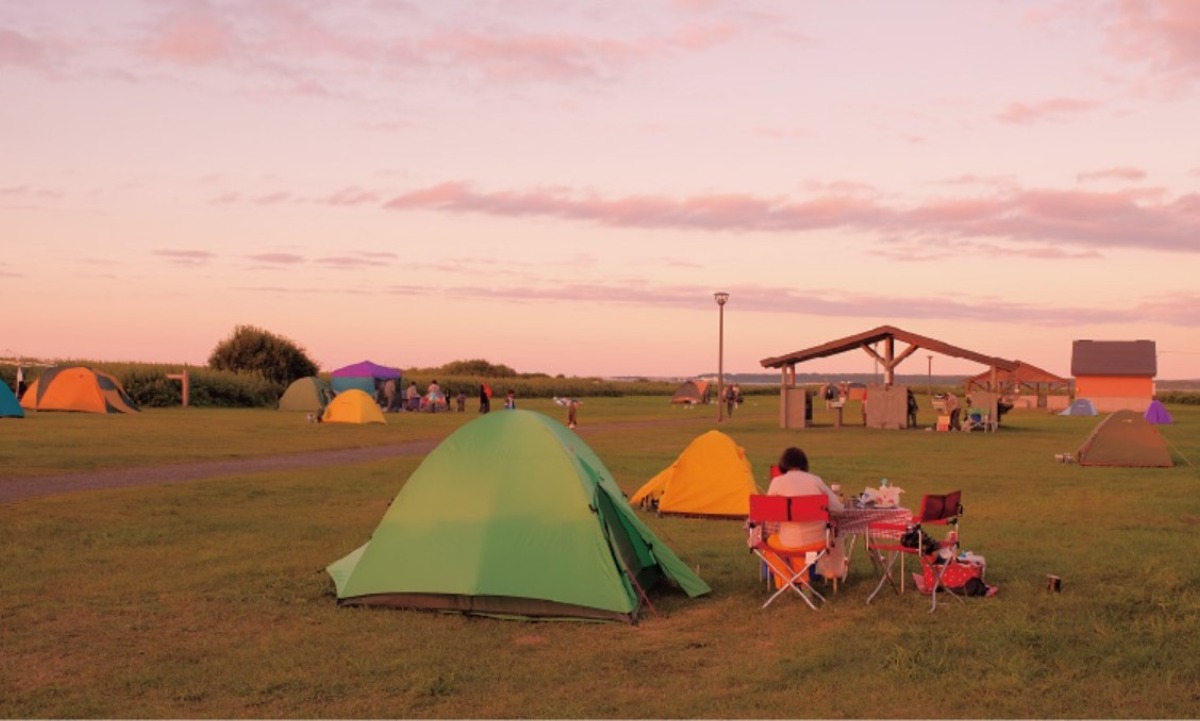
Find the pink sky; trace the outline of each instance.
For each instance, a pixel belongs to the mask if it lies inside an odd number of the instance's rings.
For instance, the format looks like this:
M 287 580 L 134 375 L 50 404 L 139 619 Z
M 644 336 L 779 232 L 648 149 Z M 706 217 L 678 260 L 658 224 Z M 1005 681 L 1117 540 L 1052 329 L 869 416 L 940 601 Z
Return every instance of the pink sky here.
M 1200 4 L 1189 0 L 926 2 L 648 0 L 641 2 L 298 0 L 44 0 L 0 3 L 0 222 L 4 239 L 0 270 L 8 311 L 0 355 L 201 363 L 235 325 L 256 325 L 297 341 L 327 370 L 364 359 L 407 367 L 480 357 L 525 371 L 587 375 L 688 375 L 716 370 L 718 289 L 732 294 L 725 311 L 725 371 L 760 372 L 759 360 L 887 324 L 984 353 L 1022 360 L 1068 376 L 1073 339 L 1157 341 L 1160 378 L 1200 378 L 1200 154 Z M 853 353 L 798 366 L 798 372 L 872 372 L 867 354 Z M 979 365 L 934 356 L 933 373 L 979 372 Z M 927 372 L 921 352 L 900 373 Z

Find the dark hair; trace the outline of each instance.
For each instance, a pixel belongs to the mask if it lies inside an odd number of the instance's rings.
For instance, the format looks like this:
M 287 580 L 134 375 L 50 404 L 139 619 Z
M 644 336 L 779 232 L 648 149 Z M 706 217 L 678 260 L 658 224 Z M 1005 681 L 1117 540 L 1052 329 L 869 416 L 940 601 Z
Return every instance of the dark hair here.
M 789 447 L 783 451 L 778 465 L 781 472 L 785 473 L 792 470 L 799 470 L 807 472 L 809 468 L 809 461 L 804 451 L 797 447 Z

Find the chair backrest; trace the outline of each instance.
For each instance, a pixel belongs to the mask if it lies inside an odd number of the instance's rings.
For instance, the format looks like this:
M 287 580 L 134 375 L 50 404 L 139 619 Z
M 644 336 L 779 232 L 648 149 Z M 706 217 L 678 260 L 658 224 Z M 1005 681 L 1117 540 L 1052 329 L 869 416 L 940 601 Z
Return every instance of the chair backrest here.
M 957 490 L 944 495 L 926 494 L 922 499 L 919 521 L 926 522 L 943 521 L 955 517 L 961 513 L 961 490 Z
M 783 473 L 779 465 L 771 465 L 769 471 L 769 478 L 772 479 L 779 476 Z
M 748 522 L 796 522 L 829 521 L 828 498 L 823 494 L 815 494 L 799 496 L 787 496 L 756 494 L 749 496 L 750 504 L 748 518 Z

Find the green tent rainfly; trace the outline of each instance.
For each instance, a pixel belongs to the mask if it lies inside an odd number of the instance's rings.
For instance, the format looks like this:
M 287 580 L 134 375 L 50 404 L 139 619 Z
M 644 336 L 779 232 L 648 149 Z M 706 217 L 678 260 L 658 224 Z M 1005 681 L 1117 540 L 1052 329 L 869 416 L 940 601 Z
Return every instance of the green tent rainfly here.
M 341 605 L 369 605 L 448 610 L 474 614 L 531 618 L 579 618 L 635 622 L 646 601 L 645 591 L 666 576 L 692 598 L 710 592 L 710 588 L 639 520 L 599 457 L 574 433 L 546 415 L 518 410 L 485 415 L 459 428 L 428 455 L 395 498 L 368 543 L 328 567 Z

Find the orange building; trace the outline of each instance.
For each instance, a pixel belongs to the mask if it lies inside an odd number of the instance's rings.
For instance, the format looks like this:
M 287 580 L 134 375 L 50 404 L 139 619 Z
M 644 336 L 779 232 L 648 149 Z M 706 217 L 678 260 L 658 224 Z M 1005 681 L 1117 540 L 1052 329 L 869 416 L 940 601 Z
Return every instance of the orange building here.
M 1152 399 L 1155 391 L 1154 378 L 1157 372 L 1156 342 L 1150 340 L 1116 341 L 1075 340 L 1073 344 L 1072 374 L 1075 378 L 1075 397 L 1090 399 L 1098 411 L 1107 413 L 1125 409 L 1144 412 Z

